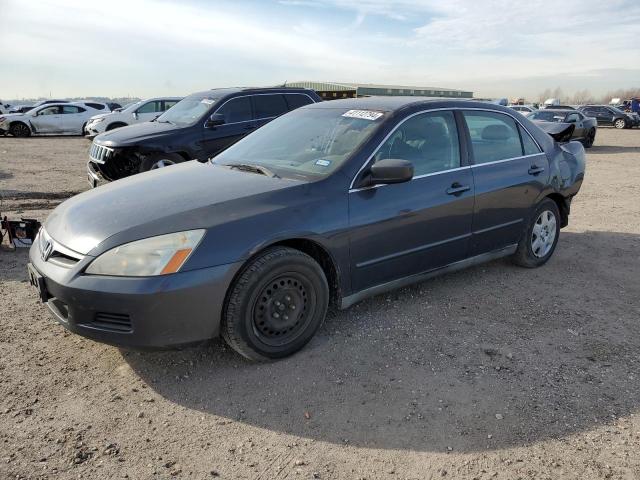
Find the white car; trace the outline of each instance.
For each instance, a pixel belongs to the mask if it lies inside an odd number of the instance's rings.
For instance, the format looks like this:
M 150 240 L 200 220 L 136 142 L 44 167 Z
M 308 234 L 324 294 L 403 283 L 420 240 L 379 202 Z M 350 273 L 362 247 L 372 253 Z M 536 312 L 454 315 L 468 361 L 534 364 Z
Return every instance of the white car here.
M 89 137 L 93 137 L 104 132 L 125 126 L 153 120 L 177 103 L 183 98 L 179 97 L 160 97 L 147 99 L 130 105 L 119 111 L 96 115 L 89 120 L 85 128 L 85 134 Z
M 0 134 L 9 133 L 15 137 L 27 137 L 31 135 L 48 134 L 63 134 L 82 135 L 86 122 L 99 111 L 109 109 L 107 105 L 99 102 L 66 102 L 64 103 L 47 103 L 36 107 L 24 113 L 14 113 L 0 116 Z M 103 108 L 96 108 L 98 106 Z

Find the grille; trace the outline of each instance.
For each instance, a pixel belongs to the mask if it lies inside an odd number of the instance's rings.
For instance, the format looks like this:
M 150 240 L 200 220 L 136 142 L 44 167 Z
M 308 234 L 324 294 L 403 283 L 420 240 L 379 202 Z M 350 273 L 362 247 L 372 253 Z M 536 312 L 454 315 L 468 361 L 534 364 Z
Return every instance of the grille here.
M 91 146 L 89 155 L 91 160 L 97 163 L 102 164 L 104 163 L 106 159 L 114 149 L 100 145 L 99 145 L 94 142 Z
M 83 258 L 81 255 L 66 248 L 54 241 L 48 234 L 44 228 L 41 228 L 37 238 L 37 242 L 42 260 L 46 262 L 50 262 L 59 266 L 67 268 L 71 268 Z
M 91 325 L 93 327 L 101 330 L 121 333 L 129 333 L 133 331 L 131 320 L 128 314 L 97 312 Z

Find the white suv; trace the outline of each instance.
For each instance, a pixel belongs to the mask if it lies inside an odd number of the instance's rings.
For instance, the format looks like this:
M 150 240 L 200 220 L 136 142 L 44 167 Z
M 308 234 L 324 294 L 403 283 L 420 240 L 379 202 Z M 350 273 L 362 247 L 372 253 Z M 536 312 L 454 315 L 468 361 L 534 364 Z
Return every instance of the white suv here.
M 87 123 L 85 127 L 85 135 L 91 138 L 101 133 L 121 127 L 134 124 L 153 120 L 167 110 L 180 101 L 182 97 L 161 97 L 146 99 L 128 106 L 121 110 L 93 116 Z

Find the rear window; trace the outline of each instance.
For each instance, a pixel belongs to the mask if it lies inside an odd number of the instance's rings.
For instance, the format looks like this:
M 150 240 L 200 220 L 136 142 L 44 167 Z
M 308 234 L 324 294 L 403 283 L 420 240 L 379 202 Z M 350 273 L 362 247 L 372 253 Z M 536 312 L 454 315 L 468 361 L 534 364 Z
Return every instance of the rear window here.
M 85 105 L 98 110 L 103 110 L 105 107 L 105 105 L 97 103 L 85 103 Z
M 465 111 L 463 114 L 469 130 L 475 163 L 480 164 L 519 157 L 523 155 L 519 132 L 515 121 L 510 117 L 501 113 L 478 111 Z
M 308 104 L 314 103 L 308 95 L 304 94 L 285 94 L 285 98 L 288 105 L 289 110 L 293 110 Z
M 519 125 L 518 126 L 522 140 L 522 144 L 524 153 L 524 155 L 532 155 L 536 154 L 541 153 L 540 149 L 533 139 L 526 130 Z
M 288 107 L 283 95 L 279 94 L 272 94 L 268 95 L 256 95 L 253 97 L 254 101 L 255 115 L 255 119 L 270 118 L 278 116 L 288 111 Z

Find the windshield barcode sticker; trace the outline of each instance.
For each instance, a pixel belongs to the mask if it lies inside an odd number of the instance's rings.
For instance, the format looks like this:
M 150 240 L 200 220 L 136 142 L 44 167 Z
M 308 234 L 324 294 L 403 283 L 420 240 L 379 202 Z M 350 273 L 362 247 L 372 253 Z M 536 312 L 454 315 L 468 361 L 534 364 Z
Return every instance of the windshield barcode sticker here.
M 201 100 L 201 103 L 209 105 L 211 105 L 215 103 L 215 100 L 212 99 L 208 99 L 206 98 Z
M 363 110 L 350 110 L 342 115 L 343 117 L 356 118 L 368 120 L 372 121 L 376 120 L 382 116 L 384 116 L 382 112 Z

